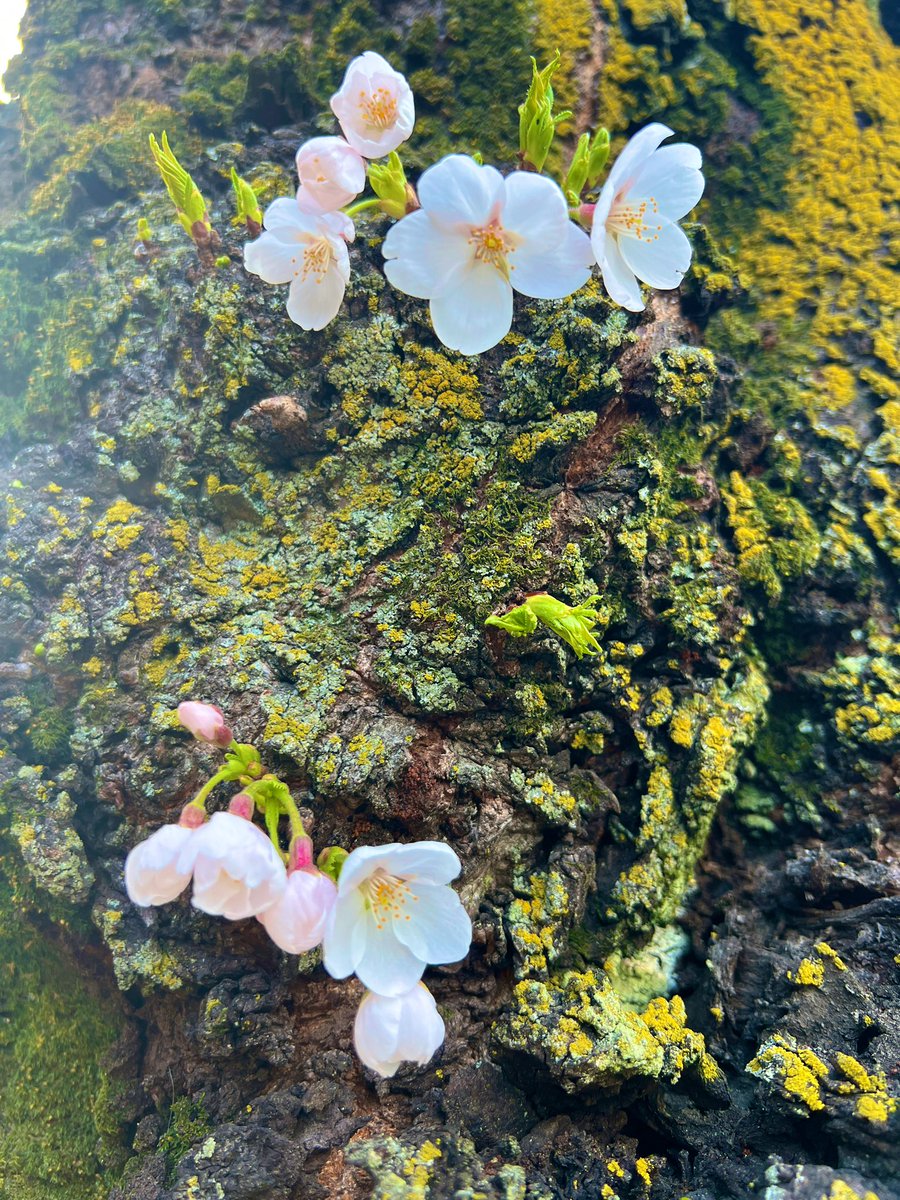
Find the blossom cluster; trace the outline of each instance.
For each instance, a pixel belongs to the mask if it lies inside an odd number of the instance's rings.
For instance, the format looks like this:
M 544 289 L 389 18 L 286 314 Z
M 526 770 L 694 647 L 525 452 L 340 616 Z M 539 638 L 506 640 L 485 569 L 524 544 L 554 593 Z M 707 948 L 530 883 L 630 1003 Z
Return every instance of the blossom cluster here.
M 632 137 L 597 190 L 610 145 L 606 130 L 582 137 L 566 175 L 559 183 L 542 173 L 561 114 L 554 114 L 550 79 L 559 59 L 534 75 L 526 101 L 520 108 L 520 168 L 505 176 L 494 167 L 466 154 L 449 154 L 423 172 L 415 189 L 408 183 L 397 150 L 414 132 L 415 101 L 407 79 L 375 52 L 368 51 L 351 61 L 330 105 L 344 136 L 318 136 L 300 145 L 296 158 L 299 185 L 295 198 L 276 198 L 264 212 L 262 236 L 245 246 L 245 267 L 268 283 L 289 285 L 288 316 L 304 329 L 320 330 L 337 315 L 350 277 L 349 245 L 355 238 L 354 217 L 381 214 L 396 219 L 383 240 L 386 279 L 401 292 L 428 301 L 434 332 L 446 346 L 472 356 L 493 347 L 512 329 L 513 292 L 543 300 L 564 299 L 585 285 L 596 265 L 611 300 L 632 312 L 645 308 L 639 281 L 663 290 L 678 287 L 691 262 L 692 247 L 678 223 L 698 202 L 704 189 L 700 150 L 689 144 L 661 145 L 674 131 L 655 122 Z M 353 204 L 368 182 L 376 195 Z
M 358 847 L 348 853 L 340 847 L 326 847 L 315 861 L 313 847 L 287 785 L 265 771 L 254 747 L 235 742 L 220 710 L 212 705 L 187 701 L 178 708 L 178 718 L 197 740 L 225 750 L 225 763 L 183 810 L 178 823 L 165 825 L 130 851 L 125 864 L 125 884 L 130 899 L 139 906 L 168 904 L 192 884 L 192 904 L 201 911 L 235 921 L 255 917 L 280 949 L 298 955 L 321 946 L 323 967 L 337 980 L 355 974 L 366 988 L 354 1025 L 354 1043 L 361 1061 L 384 1077 L 392 1076 L 404 1060 L 425 1064 L 444 1041 L 444 1024 L 430 993 L 421 981 L 426 966 L 459 962 L 469 952 L 472 924 L 450 882 L 460 874 L 461 862 L 449 846 L 435 841 Z M 226 810 L 207 815 L 206 800 L 217 784 L 234 781 L 241 787 Z M 281 818 L 286 816 L 291 834 L 287 852 L 281 851 L 278 834 Z M 253 821 L 257 807 L 265 819 L 267 834 Z

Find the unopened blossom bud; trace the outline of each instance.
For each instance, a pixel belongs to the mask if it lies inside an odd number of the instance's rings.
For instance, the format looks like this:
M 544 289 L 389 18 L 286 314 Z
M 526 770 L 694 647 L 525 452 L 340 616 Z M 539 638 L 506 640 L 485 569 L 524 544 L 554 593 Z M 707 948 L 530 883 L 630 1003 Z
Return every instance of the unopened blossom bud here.
M 286 953 L 295 954 L 304 953 L 321 944 L 327 923 L 337 899 L 337 889 L 333 881 L 315 867 L 303 867 L 289 873 L 285 889 L 277 901 L 258 917 L 273 941 Z
M 231 799 L 228 806 L 228 811 L 234 815 L 247 820 L 252 820 L 254 812 L 255 804 L 253 797 L 248 792 L 240 792 Z
M 207 744 L 217 745 L 221 748 L 227 748 L 232 740 L 232 732 L 225 722 L 221 710 L 216 706 L 200 702 L 190 701 L 179 704 L 177 711 L 178 720 L 197 740 Z
M 301 145 L 296 154 L 296 163 L 300 186 L 297 195 L 297 203 L 303 211 L 314 214 L 334 212 L 351 202 L 364 188 L 366 177 L 365 163 L 360 153 L 341 137 L 325 136 L 310 139 Z
M 314 862 L 314 851 L 312 839 L 307 835 L 303 834 L 293 838 L 289 848 L 289 871 L 313 867 Z
M 206 822 L 208 816 L 205 809 L 193 803 L 189 803 L 184 806 L 181 813 L 178 824 L 182 827 L 188 829 L 196 829 Z
M 383 1077 L 392 1077 L 403 1061 L 410 1061 L 424 1067 L 444 1041 L 445 1027 L 432 996 L 424 984 L 419 983 L 409 991 L 396 997 L 384 997 L 371 992 L 366 993 L 358 1010 L 354 1026 L 354 1046 L 359 1057 L 365 1065 Z

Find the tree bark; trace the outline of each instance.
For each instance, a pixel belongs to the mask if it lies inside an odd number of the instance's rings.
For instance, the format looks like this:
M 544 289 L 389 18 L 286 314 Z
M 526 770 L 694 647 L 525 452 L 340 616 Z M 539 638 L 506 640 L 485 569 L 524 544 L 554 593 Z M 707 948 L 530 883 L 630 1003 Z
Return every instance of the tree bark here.
M 202 4 L 179 0 L 31 0 L 0 121 L 6 171 L 0 182 L 0 436 L 5 504 L 0 529 L 0 1195 L 5 1200 L 289 1200 L 293 1198 L 715 1198 L 756 1194 L 798 1200 L 900 1195 L 900 907 L 897 856 L 897 395 L 889 244 L 898 130 L 896 50 L 866 0 L 623 0 Z M 560 51 L 559 98 L 575 112 L 554 170 L 589 123 L 607 124 L 616 142 L 650 119 L 703 146 L 709 195 L 690 226 L 696 261 L 679 293 L 653 293 L 642 315 L 617 309 L 596 280 L 565 303 L 517 299 L 513 335 L 480 358 L 462 358 L 435 341 L 424 303 L 391 290 L 381 271 L 382 218 L 360 221 L 346 303 L 323 333 L 304 333 L 287 320 L 284 292 L 245 273 L 227 176 L 234 165 L 266 202 L 292 191 L 293 152 L 304 137 L 333 130 L 327 103 L 350 56 L 377 48 L 412 80 L 418 123 L 404 159 L 411 177 L 452 149 L 512 168 L 529 55 Z M 283 956 L 257 923 L 210 919 L 181 901 L 141 911 L 124 895 L 124 855 L 192 797 L 216 759 L 179 729 L 173 710 L 187 697 L 213 702 L 291 787 L 318 847 L 440 838 L 462 857 L 461 895 L 476 924 L 468 960 L 426 973 L 447 1027 L 446 1045 L 429 1065 L 378 1081 L 351 1053 L 357 982 L 331 980 L 314 954 Z M 600 653 L 580 660 L 547 629 L 516 639 L 483 623 L 541 589 L 574 604 L 598 595 Z M 163 129 L 206 197 L 222 249 L 203 262 L 177 222 L 146 147 Z

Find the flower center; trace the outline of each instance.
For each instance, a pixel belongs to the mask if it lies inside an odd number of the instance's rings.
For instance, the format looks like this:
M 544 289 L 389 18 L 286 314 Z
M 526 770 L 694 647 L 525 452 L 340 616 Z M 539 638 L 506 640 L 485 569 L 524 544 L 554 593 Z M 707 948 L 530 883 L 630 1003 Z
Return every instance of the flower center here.
M 495 218 L 483 227 L 472 227 L 468 242 L 474 247 L 475 260 L 493 265 L 508 281 L 510 268 L 507 259 L 508 252 L 514 248 L 512 242 L 508 237 L 498 219 Z
M 622 235 L 629 236 L 646 243 L 657 240 L 663 225 L 654 221 L 659 213 L 659 208 L 654 196 L 635 204 L 629 203 L 619 198 L 614 202 L 606 222 L 608 228 Z
M 304 282 L 311 274 L 315 279 L 315 283 L 321 283 L 330 267 L 333 257 L 333 252 L 329 241 L 324 235 L 309 241 L 304 250 L 303 255 L 302 270 L 294 270 L 295 277 L 301 275 Z
M 371 92 L 359 91 L 359 109 L 366 123 L 375 128 L 381 130 L 387 129 L 395 123 L 397 114 L 397 101 L 395 96 L 386 88 L 381 87 Z
M 375 920 L 377 930 L 383 929 L 390 921 L 402 919 L 410 920 L 409 914 L 405 912 L 407 902 L 419 900 L 405 881 L 379 869 L 364 882 L 363 887 L 367 907 Z

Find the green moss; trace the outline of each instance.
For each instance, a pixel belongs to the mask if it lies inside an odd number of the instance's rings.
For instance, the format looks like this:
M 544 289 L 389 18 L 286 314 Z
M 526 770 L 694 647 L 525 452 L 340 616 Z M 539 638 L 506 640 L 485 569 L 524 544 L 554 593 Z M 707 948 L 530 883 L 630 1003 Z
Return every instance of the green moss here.
M 97 1200 L 108 1191 L 109 1180 L 102 1181 L 97 1143 L 104 1131 L 119 1133 L 117 1124 L 108 1120 L 109 1087 L 101 1063 L 119 1028 L 119 1012 L 85 983 L 83 971 L 48 938 L 47 931 L 34 928 L 16 911 L 6 885 L 3 891 L 0 922 L 0 964 L 3 974 L 3 1012 L 0 1029 L 0 1191 L 19 1200 Z
M 169 1111 L 167 1127 L 159 1140 L 158 1149 L 165 1157 L 171 1184 L 178 1163 L 194 1144 L 206 1138 L 213 1131 L 204 1105 L 205 1095 L 201 1093 L 196 1099 L 184 1096 L 174 1100 Z
M 811 569 L 818 561 L 820 553 L 820 537 L 810 515 L 799 501 L 792 497 L 776 493 L 760 479 L 745 479 L 737 472 L 731 472 L 728 490 L 722 490 L 738 554 L 738 570 L 748 582 L 760 586 L 772 600 L 780 598 L 786 580 L 795 579 Z
M 246 55 L 236 52 L 222 62 L 200 62 L 192 66 L 185 77 L 182 104 L 194 124 L 205 132 L 218 133 L 232 127 L 243 106 L 247 94 L 249 66 Z

